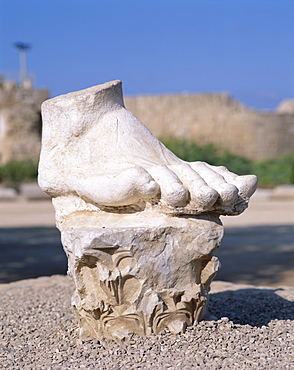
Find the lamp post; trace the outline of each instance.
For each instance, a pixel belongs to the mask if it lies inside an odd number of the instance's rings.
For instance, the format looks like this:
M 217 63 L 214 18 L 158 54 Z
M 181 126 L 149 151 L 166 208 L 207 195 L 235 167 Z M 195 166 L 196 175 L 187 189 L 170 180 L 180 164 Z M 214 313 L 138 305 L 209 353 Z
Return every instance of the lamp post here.
M 20 77 L 21 85 L 24 86 L 25 82 L 27 79 L 27 68 L 26 55 L 27 51 L 32 47 L 30 45 L 22 42 L 16 42 L 14 46 L 18 49 L 20 58 Z

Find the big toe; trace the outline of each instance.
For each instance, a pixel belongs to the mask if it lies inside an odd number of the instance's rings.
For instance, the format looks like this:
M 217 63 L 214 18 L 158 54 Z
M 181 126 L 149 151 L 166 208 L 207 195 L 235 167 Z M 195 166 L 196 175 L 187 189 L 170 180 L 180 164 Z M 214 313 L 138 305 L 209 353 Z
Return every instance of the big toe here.
M 145 198 L 152 198 L 156 196 L 159 192 L 160 189 L 159 186 L 145 169 L 138 167 L 133 170 L 134 174 L 133 178 L 136 185 L 136 188 L 139 193 Z

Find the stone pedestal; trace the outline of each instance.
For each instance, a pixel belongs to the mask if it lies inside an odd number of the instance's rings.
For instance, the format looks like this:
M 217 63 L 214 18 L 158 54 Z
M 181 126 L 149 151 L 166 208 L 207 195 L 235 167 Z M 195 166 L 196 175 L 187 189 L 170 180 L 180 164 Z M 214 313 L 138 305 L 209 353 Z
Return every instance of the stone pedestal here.
M 168 217 L 162 218 L 162 227 L 111 227 L 84 229 L 69 229 L 62 231 L 62 242 L 68 258 L 70 275 L 75 283 L 76 290 L 72 301 L 79 323 L 81 339 L 96 338 L 111 338 L 117 340 L 128 338 L 131 334 L 146 335 L 153 333 L 157 334 L 166 328 L 175 333 L 183 332 L 187 326 L 199 321 L 206 311 L 210 283 L 219 268 L 219 260 L 211 254 L 219 245 L 224 230 L 217 216 L 205 215 L 186 219 Z M 119 215 L 122 225 L 128 216 Z

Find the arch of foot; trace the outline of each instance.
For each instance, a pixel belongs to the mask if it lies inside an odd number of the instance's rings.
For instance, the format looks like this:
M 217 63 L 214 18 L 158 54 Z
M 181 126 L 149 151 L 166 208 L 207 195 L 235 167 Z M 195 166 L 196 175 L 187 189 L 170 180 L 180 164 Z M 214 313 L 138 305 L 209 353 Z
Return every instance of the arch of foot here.
M 69 272 L 76 284 L 76 291 L 73 302 L 80 321 L 81 337 L 110 337 L 121 339 L 133 333 L 144 334 L 159 332 L 167 327 L 174 332 L 178 332 L 199 319 L 204 314 L 210 282 L 219 267 L 218 260 L 211 255 L 219 246 L 223 230 L 218 215 L 236 215 L 244 211 L 258 183 L 254 175 L 238 176 L 230 172 L 224 167 L 215 167 L 202 162 L 185 162 L 175 156 L 130 112 L 124 108 L 121 81 L 113 81 L 98 86 L 54 98 L 43 103 L 42 109 L 43 125 L 42 148 L 39 167 L 39 183 L 42 189 L 52 196 L 56 214 L 57 225 L 62 234 L 62 242 L 69 259 Z M 95 292 L 89 290 L 93 285 L 97 287 Z

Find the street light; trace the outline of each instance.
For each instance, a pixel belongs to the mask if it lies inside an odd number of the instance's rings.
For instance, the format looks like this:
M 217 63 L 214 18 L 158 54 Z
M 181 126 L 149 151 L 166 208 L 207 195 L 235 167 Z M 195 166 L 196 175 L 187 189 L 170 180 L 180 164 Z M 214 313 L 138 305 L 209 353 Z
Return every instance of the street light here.
M 27 80 L 27 71 L 26 54 L 29 49 L 31 49 L 31 46 L 28 44 L 21 42 L 16 42 L 14 46 L 18 49 L 20 58 L 20 79 L 22 87 L 24 85 L 26 80 Z

